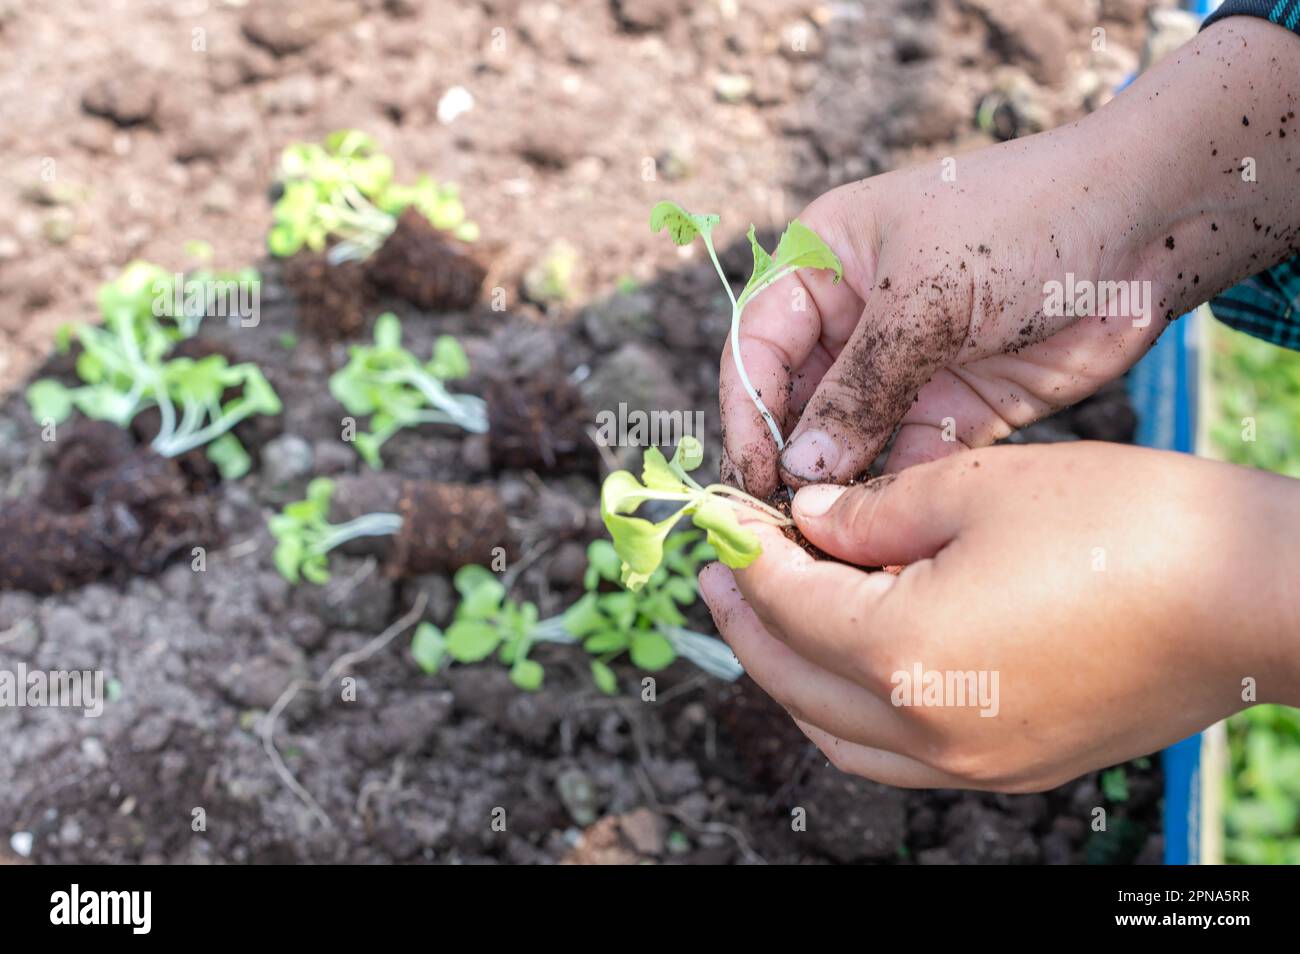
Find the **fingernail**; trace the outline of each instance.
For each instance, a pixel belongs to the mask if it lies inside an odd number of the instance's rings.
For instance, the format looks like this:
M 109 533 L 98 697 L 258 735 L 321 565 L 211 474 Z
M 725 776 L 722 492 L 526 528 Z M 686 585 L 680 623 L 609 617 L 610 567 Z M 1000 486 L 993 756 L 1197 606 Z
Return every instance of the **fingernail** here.
M 787 472 L 795 477 L 810 480 L 822 479 L 832 472 L 840 460 L 840 449 L 837 443 L 826 433 L 819 431 L 808 431 L 801 435 L 785 449 L 781 459 L 782 465 Z
M 798 491 L 794 499 L 793 506 L 796 517 L 816 518 L 825 514 L 844 492 L 846 488 L 840 485 L 828 484 L 815 484 L 806 486 Z
M 698 574 L 699 591 L 706 605 L 711 609 L 714 602 L 716 588 L 721 584 L 721 564 L 716 561 L 705 566 Z

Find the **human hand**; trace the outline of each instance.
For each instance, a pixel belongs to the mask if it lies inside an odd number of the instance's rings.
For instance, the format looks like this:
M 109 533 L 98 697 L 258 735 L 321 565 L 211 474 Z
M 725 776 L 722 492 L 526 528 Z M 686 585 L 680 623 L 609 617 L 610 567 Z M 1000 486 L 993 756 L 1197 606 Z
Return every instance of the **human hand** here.
M 763 499 L 775 489 L 779 477 L 793 486 L 822 481 L 844 483 L 865 471 L 901 423 L 886 469 L 893 470 L 995 441 L 1061 407 L 1074 403 L 1124 372 L 1148 349 L 1169 320 L 1236 281 L 1298 251 L 1300 202 L 1292 170 L 1300 167 L 1300 127 L 1293 119 L 1289 77 L 1300 54 L 1294 35 L 1266 21 L 1241 17 L 1220 22 L 1150 71 L 1106 107 L 1081 121 L 1047 133 L 849 184 L 818 198 L 800 217 L 838 253 L 846 272 L 838 286 L 824 272 L 800 271 L 755 300 L 741 319 L 740 349 L 748 374 L 789 439 L 780 460 L 767 428 L 741 386 L 728 347 L 722 351 L 720 393 L 725 439 L 724 478 Z M 1128 298 L 1053 315 L 1047 306 L 1051 282 L 1104 294 L 1105 282 L 1122 282 Z M 1269 174 L 1240 174 L 1245 158 Z
M 1105 444 L 987 448 L 923 465 L 852 488 L 816 484 L 795 495 L 794 516 L 807 539 L 832 556 L 863 566 L 907 564 L 897 576 L 814 559 L 770 526 L 754 524 L 765 552 L 751 567 L 734 572 L 716 563 L 701 573 L 701 591 L 722 634 L 752 677 L 789 711 L 809 738 L 842 770 L 897 786 L 974 788 L 1018 792 L 1048 789 L 1088 771 L 1156 750 L 1244 707 L 1243 679 L 1255 680 L 1259 701 L 1300 702 L 1300 600 L 1293 586 L 1300 482 L 1180 455 Z M 924 674 L 974 674 L 967 706 L 905 705 L 917 666 Z

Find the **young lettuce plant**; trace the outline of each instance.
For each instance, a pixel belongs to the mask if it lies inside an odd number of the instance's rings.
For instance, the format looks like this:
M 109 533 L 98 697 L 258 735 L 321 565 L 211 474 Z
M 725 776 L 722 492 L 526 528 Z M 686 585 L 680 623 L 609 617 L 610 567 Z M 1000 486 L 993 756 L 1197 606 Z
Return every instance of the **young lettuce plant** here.
M 701 565 L 717 556 L 713 547 L 696 532 L 672 533 L 664 542 L 662 563 L 640 589 L 601 592 L 602 582 L 621 583 L 622 563 L 612 544 L 601 539 L 588 546 L 588 567 L 583 584 L 587 592 L 562 617 L 566 630 L 583 641 L 583 647 L 594 657 L 590 663 L 594 681 L 602 691 L 613 695 L 617 687 L 610 663 L 625 652 L 637 667 L 653 672 L 662 669 L 681 656 L 720 680 L 734 681 L 743 671 L 728 646 L 716 638 L 688 629 L 681 608 L 693 604 L 697 597 L 696 575 Z
M 690 517 L 726 565 L 741 569 L 754 561 L 762 552 L 757 536 L 738 521 L 739 512 L 776 526 L 789 526 L 793 522 L 776 509 L 735 488 L 720 483 L 702 486 L 688 473 L 701 466 L 703 447 L 695 437 L 683 436 L 670 462 L 653 446 L 644 452 L 641 481 L 628 471 L 613 471 L 602 484 L 601 514 L 621 563 L 620 582 L 633 592 L 643 587 L 663 562 L 667 537 L 682 518 Z M 676 508 L 668 517 L 655 521 L 631 515 L 648 501 L 667 502 Z
M 214 355 L 198 360 L 178 358 L 166 362 L 162 360 L 174 340 L 154 321 L 141 321 L 135 309 L 125 303 L 106 309 L 104 327 L 84 325 L 75 330 L 83 349 L 76 362 L 77 374 L 86 384 L 72 389 L 50 378 L 37 381 L 27 390 L 27 398 L 35 420 L 62 423 L 75 409 L 94 419 L 108 421 L 125 429 L 145 408 L 158 407 L 161 426 L 150 447 L 163 457 L 173 457 L 203 446 L 224 479 L 233 480 L 247 474 L 252 461 L 232 430 L 237 424 L 256 414 L 278 415 L 283 405 L 257 366 L 247 363 L 231 366 L 223 356 Z M 235 388 L 240 393 L 223 404 L 224 393 Z
M 340 130 L 328 135 L 323 143 L 295 143 L 283 151 L 279 170 L 284 192 L 274 206 L 274 224 L 268 236 L 268 247 L 275 256 L 287 257 L 306 247 L 319 253 L 332 237 L 337 240 L 328 253 L 331 263 L 364 259 L 374 252 L 395 228 L 397 216 L 407 207 L 415 207 L 438 229 L 451 232 L 463 241 L 475 241 L 479 227 L 467 220 L 455 186 L 441 186 L 425 175 L 412 187 L 393 182 L 393 161 L 381 152 L 373 138 L 357 130 Z
M 681 655 L 711 674 L 731 681 L 742 672 L 726 645 L 714 638 L 687 629 L 680 608 L 696 600 L 695 574 L 701 563 L 712 557 L 712 549 L 695 534 L 674 534 L 665 544 L 665 564 L 637 594 L 627 591 L 599 592 L 602 581 L 619 581 L 620 563 L 609 542 L 597 541 L 588 548 L 589 564 L 583 584 L 588 592 L 563 614 L 539 621 L 536 605 L 508 600 L 504 586 L 493 573 L 480 566 L 467 566 L 458 571 L 453 582 L 462 599 L 446 632 L 428 622 L 420 624 L 412 638 L 411 653 L 421 668 L 432 675 L 450 660 L 465 664 L 479 662 L 496 653 L 501 662 L 509 666 L 511 679 L 521 690 L 536 691 L 544 682 L 544 670 L 528 655 L 537 643 L 581 644 L 591 654 L 590 667 L 595 685 L 606 694 L 617 693 L 617 680 L 609 663 L 626 652 L 635 665 L 649 671 L 660 671 Z
M 328 552 L 350 540 L 365 536 L 385 536 L 397 534 L 403 521 L 398 513 L 371 513 L 339 525 L 329 523 L 328 518 L 335 484 L 327 478 L 315 478 L 308 484 L 306 499 L 287 504 L 282 513 L 272 517 L 268 524 L 270 531 L 277 542 L 273 558 L 276 568 L 285 579 L 296 585 L 303 579 L 321 586 L 329 581 Z
M 663 542 L 678 520 L 689 515 L 697 526 L 706 531 L 721 560 L 735 569 L 749 565 L 762 552 L 756 536 L 739 525 L 736 508 L 748 507 L 752 517 L 783 527 L 792 523 L 777 510 L 736 489 L 717 483 L 704 488 L 688 475 L 702 461 L 702 449 L 695 438 L 684 438 L 670 463 L 653 447 L 644 452 L 642 482 L 625 470 L 611 473 L 602 487 L 602 515 L 623 565 L 621 582 L 633 591 L 643 585 L 662 560 Z M 666 228 L 674 243 L 684 247 L 700 237 L 720 278 L 731 307 L 730 340 L 731 352 L 741 383 L 768 428 L 778 449 L 784 446 L 782 431 L 750 380 L 740 353 L 739 332 L 743 309 L 762 292 L 803 267 L 831 270 L 837 283 L 842 277 L 842 263 L 813 230 L 796 220 L 791 221 L 770 255 L 758 242 L 752 224 L 748 231 L 753 261 L 751 276 L 739 295 L 733 294 L 712 243 L 712 230 L 721 222 L 718 215 L 689 213 L 673 202 L 662 201 L 651 210 L 650 227 L 656 233 Z M 632 516 L 640 505 L 654 499 L 682 504 L 669 518 L 656 522 Z
M 757 240 L 754 225 L 750 225 L 748 233 L 753 259 L 751 276 L 738 296 L 734 294 L 718 259 L 711 237 L 712 229 L 720 223 L 719 215 L 689 213 L 673 202 L 661 201 L 652 209 L 650 223 L 651 231 L 658 232 L 666 228 L 671 239 L 678 246 L 689 245 L 697 236 L 702 240 L 731 304 L 730 346 L 733 359 L 743 386 L 768 427 L 779 450 L 785 446 L 780 428 L 749 379 L 740 353 L 739 330 L 743 309 L 766 289 L 803 267 L 834 271 L 834 281 L 838 283 L 843 277 L 842 265 L 837 257 L 817 233 L 796 219 L 791 221 L 770 255 Z
M 431 359 L 423 363 L 401 345 L 401 324 L 393 313 L 385 313 L 376 320 L 373 345 L 352 345 L 349 363 L 329 379 L 330 392 L 353 416 L 370 416 L 370 432 L 358 434 L 355 442 L 358 453 L 373 469 L 382 469 L 381 446 L 402 428 L 425 423 L 447 423 L 478 434 L 488 431 L 486 404 L 480 397 L 449 392 L 443 383 L 465 377 L 470 372 L 466 354 L 455 338 L 443 334 L 435 342 Z
M 527 656 L 537 642 L 572 643 L 576 638 L 564 628 L 562 616 L 540 621 L 536 605 L 530 602 L 521 603 L 508 599 L 505 586 L 491 571 L 482 566 L 470 565 L 458 569 L 452 581 L 461 598 L 452 623 L 445 632 L 428 622 L 419 624 L 412 638 L 411 653 L 424 672 L 434 674 L 448 661 L 476 663 L 496 653 L 501 662 L 510 667 L 510 678 L 518 688 L 534 692 L 542 686 L 545 674 L 541 665 Z

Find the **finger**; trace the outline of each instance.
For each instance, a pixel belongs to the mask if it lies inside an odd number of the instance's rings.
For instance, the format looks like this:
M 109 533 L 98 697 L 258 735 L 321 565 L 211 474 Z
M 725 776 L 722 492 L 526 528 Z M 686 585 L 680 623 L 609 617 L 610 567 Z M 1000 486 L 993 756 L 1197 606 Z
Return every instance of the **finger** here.
M 804 269 L 765 290 L 746 307 L 740 324 L 739 352 L 750 382 L 778 425 L 785 420 L 793 376 L 811 369 L 819 380 L 820 369 L 804 367 L 817 346 L 836 354 L 850 335 L 862 309 L 861 290 L 867 286 L 874 259 L 874 246 L 863 215 L 854 212 L 865 200 L 850 189 L 840 188 L 821 196 L 800 214 L 799 220 L 819 234 L 840 257 L 846 278 L 837 284 L 829 272 Z M 726 453 L 741 471 L 746 491 L 760 497 L 769 496 L 778 484 L 777 447 L 769 429 L 744 386 L 736 365 L 729 336 L 720 361 L 720 395 Z
M 869 573 L 836 562 L 816 560 L 774 528 L 761 524 L 746 524 L 760 539 L 763 551 L 761 558 L 733 575 L 742 596 L 769 632 L 806 660 L 885 698 L 890 694 L 889 675 L 899 668 L 896 662 L 900 641 L 891 637 L 894 621 L 881 619 L 878 612 L 885 594 L 898 583 L 898 578 L 886 573 Z M 816 617 L 810 616 L 809 607 L 817 607 Z
M 700 591 L 721 634 L 751 677 L 794 717 L 849 741 L 896 752 L 906 752 L 922 745 L 919 731 L 888 701 L 843 678 L 814 665 L 767 632 L 761 621 L 742 597 L 731 571 L 720 564 L 712 564 L 700 573 Z
M 926 463 L 852 487 L 823 484 L 804 487 L 796 494 L 792 512 L 799 528 L 810 542 L 830 555 L 858 565 L 877 566 L 914 563 L 932 557 L 954 540 L 969 517 L 966 506 L 986 453 L 973 453 Z
M 899 430 L 885 463 L 884 472 L 888 474 L 921 464 L 945 458 L 968 448 L 964 442 L 950 438 L 944 428 L 925 424 L 905 424 Z
M 956 356 L 966 336 L 971 308 L 969 280 L 962 277 L 942 276 L 923 289 L 878 286 L 870 292 L 854 332 L 816 389 L 780 460 L 781 476 L 793 486 L 822 481 L 845 483 L 867 470 L 921 389 L 939 368 Z
M 796 724 L 838 770 L 899 788 L 966 788 L 970 786 L 958 778 L 907 756 L 850 742 L 796 718 Z

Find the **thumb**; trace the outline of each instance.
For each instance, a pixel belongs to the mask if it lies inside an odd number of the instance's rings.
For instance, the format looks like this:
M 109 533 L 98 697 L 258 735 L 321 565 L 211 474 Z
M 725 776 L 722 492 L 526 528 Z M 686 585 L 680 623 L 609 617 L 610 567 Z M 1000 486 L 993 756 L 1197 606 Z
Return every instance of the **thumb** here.
M 965 454 L 885 475 L 861 485 L 849 487 L 820 483 L 802 488 L 793 499 L 793 517 L 807 540 L 831 556 L 861 566 L 888 566 L 913 563 L 933 556 L 956 537 L 966 516 L 964 487 L 952 477 L 967 464 L 957 462 L 974 456 Z
M 867 294 L 865 307 L 851 337 L 823 378 L 805 408 L 780 458 L 782 477 L 792 487 L 814 482 L 846 483 L 869 469 L 923 386 L 941 368 L 955 357 L 966 338 L 969 311 L 942 287 L 961 287 L 942 276 L 924 290 L 891 288 L 883 267 L 875 287 Z

